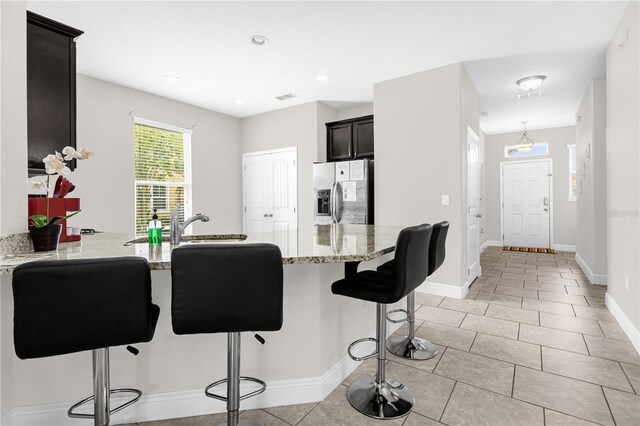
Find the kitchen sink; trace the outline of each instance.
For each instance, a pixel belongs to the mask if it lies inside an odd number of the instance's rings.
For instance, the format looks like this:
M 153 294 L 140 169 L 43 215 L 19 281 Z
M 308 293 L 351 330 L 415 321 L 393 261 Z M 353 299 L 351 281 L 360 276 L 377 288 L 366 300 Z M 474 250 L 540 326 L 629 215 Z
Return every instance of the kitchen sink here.
M 206 243 L 226 241 L 241 241 L 246 240 L 247 236 L 246 234 L 203 234 L 199 235 L 183 235 L 181 239 L 181 243 Z M 135 244 L 139 244 L 148 243 L 148 237 L 141 237 L 124 242 L 125 247 Z M 162 236 L 162 242 L 169 242 L 169 236 Z

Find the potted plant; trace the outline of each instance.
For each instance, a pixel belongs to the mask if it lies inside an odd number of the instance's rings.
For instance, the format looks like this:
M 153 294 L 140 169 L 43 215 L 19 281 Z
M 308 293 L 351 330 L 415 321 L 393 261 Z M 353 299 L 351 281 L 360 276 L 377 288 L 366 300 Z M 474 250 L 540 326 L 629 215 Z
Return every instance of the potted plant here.
M 80 210 L 74 212 L 65 216 L 55 216 L 51 217 L 49 214 L 49 201 L 50 179 L 51 175 L 59 175 L 54 190 L 53 197 L 58 198 L 62 198 L 69 192 L 73 191 L 75 188 L 73 184 L 64 177 L 72 171 L 66 165 L 65 161 L 76 159 L 80 160 L 87 159 L 94 154 L 90 149 L 82 148 L 76 151 L 73 147 L 67 146 L 62 150 L 62 154 L 56 151 L 55 154 L 50 154 L 42 160 L 45 165 L 46 179 L 39 177 L 31 181 L 33 189 L 42 189 L 46 190 L 46 214 L 36 214 L 29 216 L 29 232 L 33 242 L 34 251 L 48 251 L 57 249 L 62 227 L 59 221 L 76 215 Z

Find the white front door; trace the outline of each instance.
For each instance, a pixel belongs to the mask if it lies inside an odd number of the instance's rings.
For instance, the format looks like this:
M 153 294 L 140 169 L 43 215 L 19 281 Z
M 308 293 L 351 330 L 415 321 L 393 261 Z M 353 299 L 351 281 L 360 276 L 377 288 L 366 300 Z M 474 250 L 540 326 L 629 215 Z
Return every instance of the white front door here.
M 277 244 L 286 244 L 290 239 L 289 229 L 297 228 L 297 182 L 296 147 L 284 149 L 243 154 L 243 179 L 244 233 L 266 233 L 265 240 L 270 240 Z
M 502 190 L 503 245 L 508 246 L 544 248 L 550 248 L 550 231 L 551 199 L 550 195 L 551 179 L 551 160 L 537 160 L 539 161 L 509 162 L 502 163 Z
M 479 159 L 479 151 L 478 136 L 469 128 L 467 128 L 468 168 L 468 179 L 467 228 L 467 282 L 470 283 L 481 274 L 480 261 L 480 232 L 479 219 L 481 215 L 479 211 L 480 185 L 479 172 L 480 174 Z

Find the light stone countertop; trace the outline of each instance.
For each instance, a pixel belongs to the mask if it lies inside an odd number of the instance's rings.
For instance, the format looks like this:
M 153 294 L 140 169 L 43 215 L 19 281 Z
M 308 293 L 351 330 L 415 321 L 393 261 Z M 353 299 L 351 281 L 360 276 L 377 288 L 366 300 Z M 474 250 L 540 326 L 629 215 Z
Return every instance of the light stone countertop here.
M 248 234 L 246 240 L 233 240 L 228 237 L 235 237 L 242 234 L 226 234 L 218 235 L 219 241 L 203 241 L 214 244 L 253 243 L 265 242 L 279 245 L 283 256 L 283 264 L 334 263 L 367 261 L 394 251 L 397 237 L 402 227 L 397 227 L 370 225 L 321 225 L 302 229 L 295 229 L 273 234 L 264 233 Z M 152 270 L 170 269 L 171 247 L 166 241 L 161 246 L 151 247 L 144 243 L 124 245 L 124 242 L 133 239 L 129 235 L 110 233 L 97 233 L 93 235 L 83 235 L 81 243 L 61 243 L 57 251 L 33 253 L 16 254 L 6 251 L 0 252 L 0 275 L 11 275 L 15 266 L 31 261 L 43 259 L 51 260 L 64 259 L 100 258 L 127 256 L 139 256 L 148 259 Z M 185 245 L 201 244 L 200 242 L 188 241 L 180 244 Z

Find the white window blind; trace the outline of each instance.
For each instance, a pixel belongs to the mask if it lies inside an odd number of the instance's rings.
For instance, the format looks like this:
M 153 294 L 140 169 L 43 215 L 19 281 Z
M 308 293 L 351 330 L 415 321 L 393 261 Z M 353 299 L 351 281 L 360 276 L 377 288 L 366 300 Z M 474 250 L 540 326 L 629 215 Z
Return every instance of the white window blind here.
M 151 218 L 155 207 L 165 230 L 168 230 L 170 216 L 176 205 L 180 204 L 179 213 L 180 221 L 183 222 L 185 217 L 191 216 L 191 187 L 190 132 L 171 126 L 136 118 L 134 122 L 134 158 L 135 180 L 135 235 L 146 235 L 148 222 Z
M 576 147 L 576 143 L 567 145 L 569 156 L 569 194 L 568 201 L 576 201 L 577 193 L 577 166 Z

